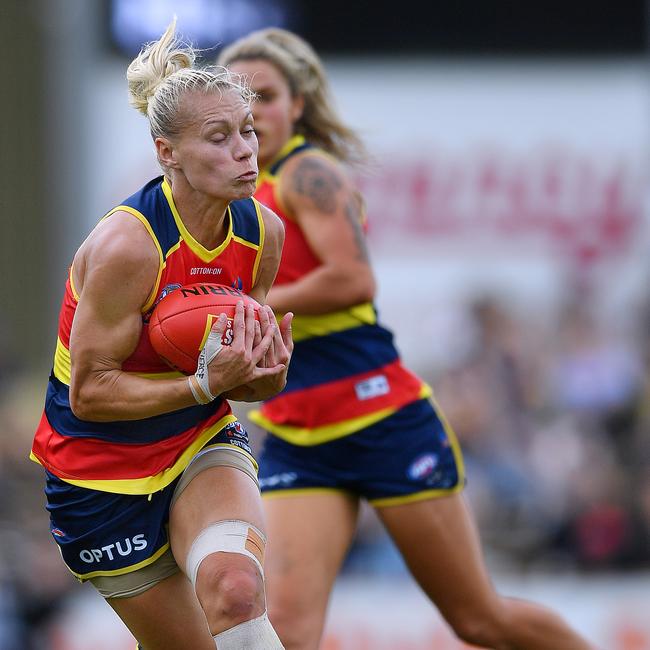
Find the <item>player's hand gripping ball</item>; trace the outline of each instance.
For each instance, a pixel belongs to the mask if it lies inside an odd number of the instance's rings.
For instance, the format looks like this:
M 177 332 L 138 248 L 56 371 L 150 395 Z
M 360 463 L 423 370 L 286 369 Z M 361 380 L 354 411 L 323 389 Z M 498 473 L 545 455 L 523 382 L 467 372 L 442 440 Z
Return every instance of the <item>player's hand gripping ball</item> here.
M 154 349 L 161 358 L 171 366 L 187 374 L 192 374 L 196 371 L 198 358 L 213 325 L 221 313 L 225 313 L 228 318 L 226 329 L 222 337 L 222 345 L 230 345 L 233 337 L 233 319 L 237 302 L 242 300 L 245 308 L 248 304 L 254 304 L 255 316 L 259 321 L 259 304 L 254 299 L 237 289 L 223 285 L 207 283 L 197 283 L 177 288 L 161 299 L 152 312 L 149 324 L 149 338 Z

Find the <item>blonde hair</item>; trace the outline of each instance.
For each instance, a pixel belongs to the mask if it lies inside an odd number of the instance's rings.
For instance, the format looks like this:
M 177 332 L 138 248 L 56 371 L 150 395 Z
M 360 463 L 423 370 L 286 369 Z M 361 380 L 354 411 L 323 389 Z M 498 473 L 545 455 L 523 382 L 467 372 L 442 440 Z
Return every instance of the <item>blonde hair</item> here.
M 260 59 L 268 61 L 280 71 L 287 81 L 292 95 L 304 97 L 304 112 L 295 125 L 295 132 L 304 135 L 306 139 L 343 161 L 355 163 L 365 161 L 366 157 L 365 147 L 357 134 L 343 123 L 336 111 L 322 62 L 311 46 L 301 38 L 289 31 L 277 28 L 270 28 L 252 32 L 236 41 L 221 52 L 217 63 L 226 66 L 238 60 L 251 60 Z
M 208 93 L 218 91 L 232 90 L 239 94 L 245 103 L 249 105 L 255 95 L 239 76 L 220 66 L 195 67 L 197 50 L 179 40 L 175 37 L 176 23 L 175 17 L 160 39 L 146 45 L 128 67 L 127 76 L 130 104 L 148 118 L 152 137 L 170 137 L 180 133 L 184 124 L 180 117 L 180 105 L 182 97 L 188 92 L 198 91 Z

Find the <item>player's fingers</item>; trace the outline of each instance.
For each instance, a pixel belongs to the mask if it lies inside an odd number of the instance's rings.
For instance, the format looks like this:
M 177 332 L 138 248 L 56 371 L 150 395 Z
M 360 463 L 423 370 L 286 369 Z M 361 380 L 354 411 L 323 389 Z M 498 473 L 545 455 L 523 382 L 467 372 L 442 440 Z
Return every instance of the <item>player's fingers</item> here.
M 254 347 L 258 345 L 259 345 L 260 342 L 262 337 L 260 324 L 258 320 L 256 320 L 255 323 Z
M 199 359 L 199 368 L 203 363 L 204 369 L 209 364 L 222 349 L 222 338 L 227 326 L 227 314 L 221 313 L 213 324 L 207 337 L 201 352 Z
M 221 342 L 227 327 L 227 323 L 228 319 L 225 313 L 221 313 L 216 319 L 213 323 L 206 339 L 204 343 L 204 347 L 207 347 L 208 343 L 217 341 Z
M 271 322 L 264 332 L 264 324 L 261 322 L 261 328 L 263 335 L 259 345 L 255 346 L 252 352 L 253 357 L 252 360 L 256 366 L 265 356 L 268 352 L 273 342 L 273 339 L 277 326 L 275 322 Z
M 233 336 L 232 347 L 241 346 L 245 346 L 245 321 L 244 304 L 242 300 L 238 300 L 235 307 L 235 312 L 233 320 Z
M 260 310 L 260 317 L 268 327 L 273 329 L 273 339 L 265 358 L 267 368 L 268 367 L 272 367 L 279 361 L 277 355 L 278 345 L 281 341 L 277 324 L 273 310 L 268 305 L 264 305 Z
M 256 368 L 256 378 L 260 378 L 264 376 L 271 376 L 281 374 L 286 368 L 286 364 L 282 363 L 278 363 L 271 367 L 260 367 Z
M 270 326 L 272 322 L 269 316 L 269 309 L 267 305 L 262 305 L 258 311 L 260 325 L 262 334 L 265 334 L 267 330 Z
M 290 355 L 293 350 L 294 346 L 292 332 L 292 328 L 293 312 L 287 312 L 283 317 L 280 324 L 280 332 L 284 345 Z
M 249 304 L 244 307 L 245 325 L 245 347 L 248 352 L 251 352 L 254 344 L 255 334 L 255 325 L 256 323 L 254 306 L 253 304 Z

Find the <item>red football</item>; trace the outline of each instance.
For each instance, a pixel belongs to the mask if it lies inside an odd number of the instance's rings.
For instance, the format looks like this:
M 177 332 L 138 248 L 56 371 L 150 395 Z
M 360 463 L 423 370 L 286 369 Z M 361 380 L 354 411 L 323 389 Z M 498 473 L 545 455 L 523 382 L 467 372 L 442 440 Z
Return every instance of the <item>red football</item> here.
M 149 337 L 154 350 L 171 366 L 188 374 L 193 374 L 196 370 L 198 357 L 213 324 L 221 313 L 228 315 L 228 325 L 221 340 L 224 345 L 229 345 L 232 341 L 232 324 L 237 302 L 242 299 L 245 305 L 254 304 L 256 318 L 259 319 L 259 303 L 238 289 L 223 285 L 207 283 L 197 283 L 177 288 L 160 300 L 152 312 L 149 324 Z

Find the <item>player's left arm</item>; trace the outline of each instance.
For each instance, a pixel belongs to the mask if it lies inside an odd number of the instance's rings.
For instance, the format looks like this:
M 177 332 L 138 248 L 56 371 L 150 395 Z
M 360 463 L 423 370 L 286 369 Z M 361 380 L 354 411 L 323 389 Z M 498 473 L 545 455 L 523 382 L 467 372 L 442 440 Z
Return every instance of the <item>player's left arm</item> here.
M 375 280 L 365 241 L 364 225 L 365 217 L 363 202 L 341 165 L 331 157 L 309 150 L 297 155 L 286 163 L 282 170 L 279 187 L 279 197 L 287 215 L 300 229 L 311 251 L 321 263 L 295 281 L 273 287 L 268 297 L 269 304 L 278 312 L 290 311 L 302 315 L 327 314 L 372 301 L 375 293 Z
M 236 401 L 258 401 L 269 398 L 281 391 L 285 386 L 289 361 L 293 350 L 291 331 L 292 312 L 284 314 L 278 326 L 273 310 L 266 303 L 266 297 L 276 276 L 280 261 L 284 239 L 284 227 L 279 217 L 269 209 L 260 205 L 265 231 L 264 245 L 255 284 L 248 294 L 264 306 L 259 311 L 260 327 L 256 333 L 255 346 L 270 327 L 274 329 L 273 342 L 261 363 L 266 367 L 273 367 L 278 364 L 285 364 L 285 371 L 277 375 L 264 377 L 250 383 L 238 387 L 225 394 L 227 398 Z

